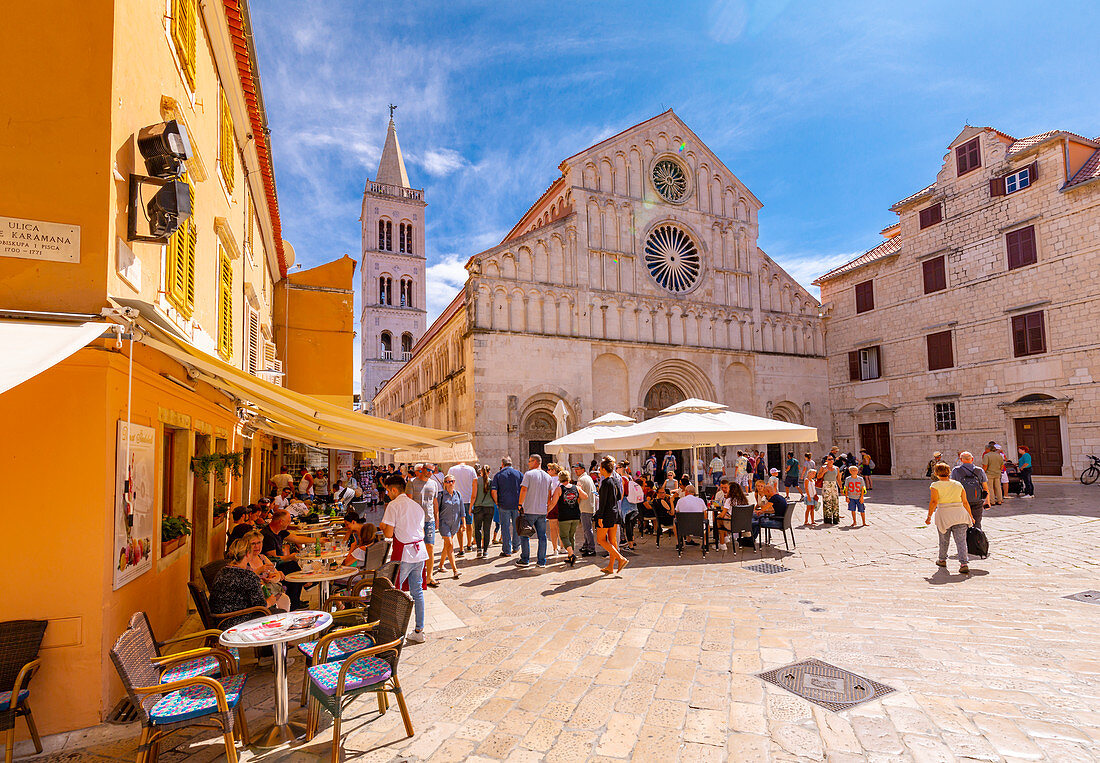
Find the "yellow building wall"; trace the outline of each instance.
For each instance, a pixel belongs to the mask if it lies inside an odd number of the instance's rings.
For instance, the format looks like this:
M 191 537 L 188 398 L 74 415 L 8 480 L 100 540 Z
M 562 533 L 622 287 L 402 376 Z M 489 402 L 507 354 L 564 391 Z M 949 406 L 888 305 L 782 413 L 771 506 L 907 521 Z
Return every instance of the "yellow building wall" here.
M 353 302 L 355 261 L 347 255 L 337 260 L 305 271 L 293 273 L 276 285 L 274 312 L 276 346 L 284 360 L 286 372 L 285 387 L 351 409 L 353 400 L 353 356 L 355 336 L 355 320 Z

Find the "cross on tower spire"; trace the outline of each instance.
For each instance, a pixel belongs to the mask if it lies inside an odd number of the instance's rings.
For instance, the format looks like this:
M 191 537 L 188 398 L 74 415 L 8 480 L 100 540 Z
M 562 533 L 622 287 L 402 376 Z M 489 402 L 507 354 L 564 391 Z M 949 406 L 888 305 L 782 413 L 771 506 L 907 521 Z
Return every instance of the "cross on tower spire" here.
M 393 119 L 394 111 L 396 110 L 397 106 L 393 104 L 390 104 L 389 106 L 390 116 L 391 121 Z

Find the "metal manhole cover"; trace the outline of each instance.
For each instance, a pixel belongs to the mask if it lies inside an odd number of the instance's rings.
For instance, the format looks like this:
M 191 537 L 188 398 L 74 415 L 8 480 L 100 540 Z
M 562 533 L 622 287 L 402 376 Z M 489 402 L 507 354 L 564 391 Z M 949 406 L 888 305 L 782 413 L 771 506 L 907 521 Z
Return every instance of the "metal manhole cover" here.
M 1100 591 L 1090 590 L 1070 595 L 1063 597 L 1068 599 L 1090 603 L 1100 604 Z
M 757 563 L 746 567 L 746 569 L 765 574 L 776 574 L 793 570 L 784 566 L 771 563 Z
M 789 691 L 824 708 L 837 712 L 848 709 L 861 703 L 879 698 L 896 690 L 883 684 L 870 680 L 848 671 L 815 659 L 811 659 L 759 674 L 759 678 Z

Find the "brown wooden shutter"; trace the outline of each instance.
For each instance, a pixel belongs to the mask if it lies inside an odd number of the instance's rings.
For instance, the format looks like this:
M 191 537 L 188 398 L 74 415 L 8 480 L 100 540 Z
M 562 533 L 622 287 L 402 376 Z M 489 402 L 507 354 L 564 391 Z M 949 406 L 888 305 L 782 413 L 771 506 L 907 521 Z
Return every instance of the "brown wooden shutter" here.
M 861 379 L 860 372 L 860 361 L 859 350 L 848 352 L 848 360 L 850 381 L 858 381 Z
M 1037 262 L 1034 226 L 1027 227 L 1006 233 L 1006 242 L 1008 266 L 1010 270 Z
M 945 257 L 941 256 L 923 262 L 922 266 L 924 293 L 927 294 L 946 289 L 946 284 Z
M 855 291 L 856 313 L 862 313 L 874 309 L 874 304 L 873 281 L 869 280 L 855 285 Z
M 878 374 L 875 378 L 880 378 L 885 375 L 883 359 L 883 352 L 881 346 L 874 346 L 869 350 L 873 350 L 877 359 L 877 368 Z
M 1033 185 L 1037 181 L 1038 177 L 1038 165 L 1037 161 L 1029 165 L 1027 169 L 1029 170 L 1029 185 Z
M 928 359 L 928 367 L 930 371 L 954 367 L 952 341 L 952 332 L 948 330 L 927 335 L 926 339 Z
M 1026 320 L 1027 334 L 1027 341 L 1029 354 L 1038 354 L 1046 352 L 1045 341 L 1045 335 L 1042 310 L 1025 316 Z
M 1012 334 L 1014 357 L 1026 356 L 1027 352 L 1027 345 L 1026 340 L 1027 336 L 1026 327 L 1026 316 L 1014 316 L 1012 319 Z
M 1006 195 L 1005 188 L 1005 178 L 1001 177 L 993 178 L 989 181 L 989 191 L 991 197 L 998 197 Z

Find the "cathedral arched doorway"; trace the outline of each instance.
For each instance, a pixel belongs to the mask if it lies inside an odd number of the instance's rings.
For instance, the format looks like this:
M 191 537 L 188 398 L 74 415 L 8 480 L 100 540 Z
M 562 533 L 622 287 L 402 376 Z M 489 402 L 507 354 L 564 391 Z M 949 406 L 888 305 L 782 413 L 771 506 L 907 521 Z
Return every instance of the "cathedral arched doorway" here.
M 659 415 L 663 409 L 687 399 L 688 397 L 684 390 L 672 382 L 661 381 L 652 385 L 644 397 L 644 418 L 648 420 Z M 687 469 L 690 458 L 690 450 L 675 450 L 671 452 L 675 459 L 675 472 L 677 476 L 683 474 Z M 659 480 L 663 481 L 666 471 L 664 462 L 667 454 L 665 450 L 657 451 L 642 452 L 643 464 L 652 454 L 656 459 Z
M 525 448 L 521 470 L 526 469 L 527 455 L 537 454 L 541 456 L 544 466 L 550 461 L 545 450 L 545 445 L 555 438 L 556 424 L 551 412 L 544 410 L 536 410 L 528 415 L 524 421 L 522 432 Z

